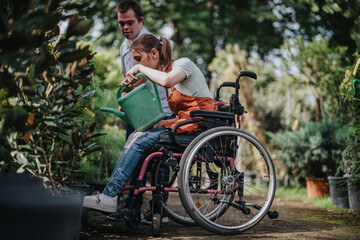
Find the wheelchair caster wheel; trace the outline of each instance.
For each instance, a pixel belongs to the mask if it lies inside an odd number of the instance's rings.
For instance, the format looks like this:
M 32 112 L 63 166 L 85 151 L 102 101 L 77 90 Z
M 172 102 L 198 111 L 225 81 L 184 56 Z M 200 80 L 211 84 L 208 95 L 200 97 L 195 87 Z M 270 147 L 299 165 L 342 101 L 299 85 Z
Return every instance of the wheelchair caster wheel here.
M 153 237 L 160 237 L 161 231 L 161 215 L 159 214 L 154 214 L 152 218 L 152 233 Z
M 132 212 L 128 215 L 124 217 L 126 226 L 130 229 L 134 229 L 138 227 L 141 223 L 141 215 L 140 211 L 135 211 L 137 212 Z
M 276 211 L 270 211 L 269 210 L 268 215 L 270 219 L 274 219 L 278 218 L 278 212 Z
M 243 214 L 248 215 L 252 212 L 251 211 L 249 208 L 246 208 L 242 210 Z

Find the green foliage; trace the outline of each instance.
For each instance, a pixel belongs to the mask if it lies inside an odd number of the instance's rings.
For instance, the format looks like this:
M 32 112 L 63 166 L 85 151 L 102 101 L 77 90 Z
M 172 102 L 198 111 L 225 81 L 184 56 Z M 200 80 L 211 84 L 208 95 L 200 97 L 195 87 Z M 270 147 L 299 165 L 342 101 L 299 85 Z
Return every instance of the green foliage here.
M 278 3 L 275 9 L 276 15 L 279 16 L 278 22 L 279 28 L 289 36 L 297 36 L 301 35 L 305 39 L 309 40 L 319 35 L 328 39 L 330 43 L 331 47 L 342 46 L 348 46 L 347 55 L 349 56 L 359 49 L 360 45 L 360 37 L 358 29 L 360 28 L 360 18 L 359 14 L 360 10 L 360 1 L 358 0 L 341 1 L 331 0 L 324 1 L 310 0 L 283 0 L 281 1 L 275 1 Z M 347 58 L 345 54 L 344 58 Z
M 0 167 L 1 172 L 14 171 L 21 172 L 26 171 L 43 178 L 55 188 L 60 184 L 72 182 L 78 180 L 78 176 L 81 158 L 101 149 L 93 140 L 103 134 L 93 134 L 96 125 L 77 122 L 77 118 L 86 112 L 90 113 L 86 107 L 87 101 L 94 92 L 85 90 L 91 83 L 94 66 L 91 60 L 93 56 L 88 46 L 77 46 L 78 41 L 92 28 L 93 21 L 80 18 L 76 12 L 77 6 L 72 5 L 65 1 L 7 1 L 1 8 L 1 22 L 2 30 L 0 37 L 0 124 L 1 128 L 0 147 L 1 162 Z M 65 35 L 59 36 L 59 21 L 69 19 Z
M 100 49 L 92 60 L 96 68 L 94 72 L 94 80 L 89 88 L 95 92 L 87 103 L 88 108 L 95 114 L 91 121 L 96 121 L 98 130 L 107 134 L 108 135 L 96 139 L 97 144 L 102 146 L 102 151 L 97 152 L 86 157 L 82 160 L 81 169 L 83 172 L 87 172 L 85 179 L 87 181 L 103 181 L 108 179 L 111 173 L 123 148 L 125 141 L 125 123 L 112 114 L 100 112 L 100 107 L 106 107 L 117 108 L 118 106 L 116 96 L 116 91 L 122 78 L 120 71 L 120 65 L 116 60 L 117 52 L 113 51 Z
M 276 190 L 276 197 L 291 199 L 300 200 L 305 202 L 309 204 L 315 205 L 315 206 L 328 209 L 332 209 L 338 211 L 344 211 L 348 212 L 348 209 L 345 209 L 341 207 L 336 206 L 331 203 L 331 199 L 330 196 L 327 196 L 319 198 L 313 198 L 311 199 L 307 197 L 307 191 L 305 187 L 278 187 Z
M 125 144 L 125 129 L 121 129 L 117 126 L 111 126 L 107 124 L 103 126 L 102 132 L 108 134 L 104 137 L 97 139 L 99 145 L 103 146 L 102 151 L 96 154 L 89 155 L 86 159 L 86 161 L 82 161 L 81 171 L 87 172 L 85 178 L 86 182 L 103 181 L 107 181 L 111 174 L 111 173 L 115 166 Z
M 276 197 L 293 199 L 298 200 L 306 200 L 307 198 L 307 191 L 305 187 L 299 187 L 301 186 L 293 187 L 285 187 L 281 186 L 283 187 L 277 187 L 276 192 Z
M 174 33 L 171 38 L 174 44 L 174 52 L 177 58 L 185 56 L 195 60 L 205 73 L 207 70 L 207 66 L 215 56 L 216 49 L 220 49 L 229 43 L 236 43 L 249 52 L 254 49 L 263 56 L 274 48 L 279 47 L 282 43 L 281 31 L 277 31 L 273 24 L 276 19 L 272 10 L 273 4 L 266 2 L 217 0 L 213 1 L 194 1 L 190 0 L 176 1 L 164 1 L 140 0 L 139 2 L 143 8 L 145 19 L 144 18 L 145 26 L 152 32 L 159 35 L 161 27 L 166 26 L 173 28 Z M 120 44 L 123 39 L 118 26 L 115 12 L 116 2 L 109 0 L 91 2 L 93 3 L 80 12 L 89 18 L 96 17 L 103 25 L 98 42 L 101 46 L 119 49 Z M 76 2 L 87 2 L 82 0 Z
M 338 120 L 325 119 L 321 122 L 305 122 L 302 127 L 295 131 L 286 131 L 282 133 L 269 133 L 273 143 L 275 145 L 277 157 L 285 162 L 296 178 L 305 177 L 322 177 L 338 175 L 342 175 L 342 170 L 340 166 L 341 162 L 341 153 L 345 146 L 344 143 L 346 138 L 346 134 Z
M 268 62 L 264 62 L 258 57 L 253 58 L 249 63 L 247 60 L 247 54 L 245 50 L 240 50 L 239 45 L 228 45 L 226 48 L 218 51 L 213 61 L 209 66 L 209 70 L 217 73 L 217 80 L 216 85 L 219 86 L 222 82 L 235 80 L 238 73 L 242 70 L 247 70 L 256 72 L 258 76 L 257 81 L 249 81 L 247 86 L 244 83 L 245 79 L 241 79 L 241 88 L 240 92 L 249 91 L 254 101 L 247 104 L 256 106 L 250 111 L 255 111 L 265 131 L 275 132 L 284 129 L 290 128 L 294 118 L 306 121 L 311 117 L 305 112 L 309 112 L 311 108 L 310 102 L 308 100 L 312 94 L 311 87 L 307 86 L 304 82 L 299 82 L 297 79 L 287 75 L 280 76 L 276 76 L 274 72 L 274 65 Z M 222 99 L 227 100 L 234 91 L 230 88 L 224 88 L 221 92 Z M 251 98 L 241 99 L 241 102 L 249 112 L 250 110 L 246 104 Z
M 349 78 L 353 80 L 353 81 L 346 80 L 347 82 L 344 79 L 344 85 L 348 82 L 354 82 L 354 87 L 356 88 L 355 92 L 355 96 L 353 95 L 353 91 L 346 91 L 352 97 L 350 97 L 352 104 L 352 117 L 351 128 L 349 131 L 346 147 L 342 155 L 345 167 L 345 172 L 351 176 L 350 181 L 352 181 L 354 185 L 360 188 L 360 84 L 353 78 L 360 78 L 360 71 L 359 67 L 360 59 L 359 57 L 354 66 L 355 66 L 352 72 L 348 74 Z
M 345 53 L 347 47 L 342 47 L 338 46 L 333 48 L 330 47 L 328 42 L 324 39 L 318 40 L 314 39 L 307 44 L 302 37 L 298 37 L 295 41 L 291 40 L 284 41 L 283 50 L 285 50 L 285 54 L 283 62 L 288 70 L 289 74 L 293 74 L 291 70 L 294 65 L 298 67 L 300 72 L 299 77 L 299 81 L 304 78 L 308 85 L 313 87 L 314 91 L 314 95 L 319 101 L 319 112 L 326 111 L 333 116 L 337 116 L 340 114 L 346 115 L 349 107 L 342 99 L 340 95 L 339 88 L 342 82 L 342 78 L 345 68 L 343 65 L 341 60 Z M 322 108 L 323 103 L 326 104 L 325 109 Z

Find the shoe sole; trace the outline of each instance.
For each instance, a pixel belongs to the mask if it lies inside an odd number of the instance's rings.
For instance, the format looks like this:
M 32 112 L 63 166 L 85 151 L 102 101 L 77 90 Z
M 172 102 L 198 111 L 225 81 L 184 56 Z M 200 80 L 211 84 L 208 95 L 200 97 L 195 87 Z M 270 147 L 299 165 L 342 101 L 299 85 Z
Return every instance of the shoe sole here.
M 99 206 L 84 206 L 84 208 L 87 208 L 92 210 L 96 210 L 101 212 L 110 213 L 116 213 L 117 211 L 117 209 L 106 208 L 106 209 L 98 207 Z

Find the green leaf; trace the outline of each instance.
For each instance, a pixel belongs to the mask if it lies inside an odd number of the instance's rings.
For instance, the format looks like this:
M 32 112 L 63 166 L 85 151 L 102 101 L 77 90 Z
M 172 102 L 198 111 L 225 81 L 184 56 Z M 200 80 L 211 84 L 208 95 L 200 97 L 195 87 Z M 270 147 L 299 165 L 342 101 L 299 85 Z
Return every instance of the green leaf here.
M 24 155 L 23 153 L 19 152 L 16 156 L 17 160 L 24 165 L 28 164 L 28 160 Z
M 99 133 L 91 135 L 91 138 L 95 138 L 101 136 L 107 135 L 107 133 Z
M 63 62 L 73 62 L 77 60 L 81 59 L 87 56 L 91 51 L 89 50 L 89 46 L 85 46 L 87 47 L 70 52 L 68 52 L 61 54 L 59 58 L 58 57 L 58 61 Z
M 26 172 L 25 171 L 25 165 L 22 165 L 21 167 L 17 169 L 16 173 L 19 174 Z
M 93 149 L 92 149 L 89 151 L 84 153 L 81 157 L 87 156 L 88 155 L 92 153 L 97 151 L 101 151 L 102 149 L 102 147 L 97 147 Z

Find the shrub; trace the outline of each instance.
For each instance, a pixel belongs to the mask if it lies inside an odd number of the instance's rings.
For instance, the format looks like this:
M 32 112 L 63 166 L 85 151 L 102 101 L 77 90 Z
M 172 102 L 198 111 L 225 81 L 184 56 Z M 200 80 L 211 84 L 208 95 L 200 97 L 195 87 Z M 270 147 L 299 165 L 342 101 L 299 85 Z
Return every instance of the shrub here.
M 102 134 L 92 134 L 95 128 L 95 124 L 79 123 L 75 121 L 77 117 L 84 113 L 87 101 L 82 101 L 92 95 L 93 91 L 85 92 L 85 88 L 90 85 L 94 68 L 91 59 L 94 54 L 89 50 L 89 46 L 81 46 L 76 43 L 92 28 L 93 21 L 80 18 L 76 11 L 85 5 L 71 4 L 65 1 L 30 1 L 16 1 L 7 1 L 0 9 L 2 17 L 0 23 L 2 31 L 0 35 L 0 125 L 1 129 L 0 146 L 0 172 L 15 171 L 19 173 L 27 171 L 33 175 L 41 177 L 54 188 L 61 184 L 73 181 L 78 170 L 80 158 L 100 149 L 91 139 Z M 65 34 L 60 36 L 59 21 L 69 19 Z
M 307 177 L 322 177 L 338 175 L 342 175 L 341 162 L 341 153 L 345 146 L 344 143 L 346 136 L 346 134 L 338 120 L 323 119 L 323 121 L 318 123 L 314 122 L 305 122 L 302 127 L 295 131 L 287 131 L 275 134 L 269 133 L 276 150 L 277 157 L 285 162 L 296 178 Z
M 346 144 L 346 148 L 343 153 L 343 163 L 345 168 L 345 172 L 351 176 L 350 181 L 352 181 L 354 185 L 360 188 L 360 84 L 359 80 L 354 80 L 360 78 L 360 67 L 359 69 L 360 61 L 360 57 L 356 54 L 357 58 L 357 62 L 354 66 L 354 70 L 352 72 L 348 71 L 345 75 L 344 84 L 342 85 L 342 89 L 344 93 L 344 98 L 347 97 L 352 103 L 352 116 L 351 129 L 347 132 L 349 132 L 348 137 Z

